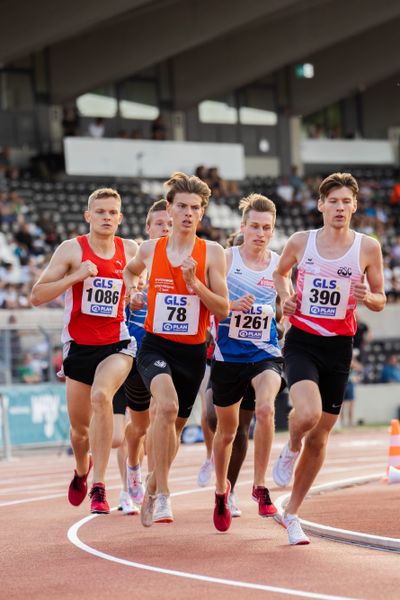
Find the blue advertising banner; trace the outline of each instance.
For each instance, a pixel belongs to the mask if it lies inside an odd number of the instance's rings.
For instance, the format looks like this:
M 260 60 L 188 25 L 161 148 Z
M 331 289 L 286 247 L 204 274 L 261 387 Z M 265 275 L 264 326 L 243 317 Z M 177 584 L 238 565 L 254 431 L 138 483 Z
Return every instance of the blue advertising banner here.
M 8 411 L 8 417 L 10 436 L 12 446 L 26 444 L 42 444 L 48 442 L 61 442 L 69 439 L 69 422 L 67 413 L 65 385 L 61 384 L 49 384 L 0 386 L 0 393 L 3 397 L 5 406 Z M 2 441 L 0 427 L 0 441 Z

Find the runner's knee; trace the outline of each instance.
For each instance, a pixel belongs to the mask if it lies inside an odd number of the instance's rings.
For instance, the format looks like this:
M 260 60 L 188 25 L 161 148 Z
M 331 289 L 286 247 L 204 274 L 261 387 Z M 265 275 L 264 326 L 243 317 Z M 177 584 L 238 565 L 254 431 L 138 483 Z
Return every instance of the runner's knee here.
M 274 406 L 270 404 L 266 403 L 260 406 L 256 406 L 256 412 L 255 410 L 256 418 L 256 422 L 262 425 L 263 424 L 267 424 L 274 416 Z

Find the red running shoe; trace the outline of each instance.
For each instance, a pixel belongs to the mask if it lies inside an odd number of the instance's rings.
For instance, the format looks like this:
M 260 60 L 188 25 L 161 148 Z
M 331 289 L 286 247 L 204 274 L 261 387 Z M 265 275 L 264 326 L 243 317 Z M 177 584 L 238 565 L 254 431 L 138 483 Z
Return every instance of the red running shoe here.
M 215 493 L 215 505 L 213 517 L 214 527 L 219 531 L 224 532 L 228 530 L 231 524 L 232 518 L 231 513 L 229 508 L 228 499 L 231 488 L 230 482 L 228 480 L 225 494 L 219 494 Z
M 93 464 L 92 457 L 90 454 L 89 461 L 89 466 L 88 471 L 85 475 L 81 476 L 78 475 L 76 470 L 74 470 L 74 476 L 70 484 L 68 491 L 68 499 L 70 503 L 75 506 L 79 506 L 83 501 L 87 494 L 87 480 L 88 476 Z
M 106 498 L 106 492 L 104 483 L 98 482 L 100 483 L 94 483 L 92 487 L 89 495 L 91 499 L 91 513 L 100 514 L 106 514 L 110 513 L 110 508 Z
M 262 486 L 253 486 L 252 495 L 253 500 L 258 503 L 258 514 L 263 517 L 273 517 L 278 512 L 270 497 L 269 491 L 266 487 Z

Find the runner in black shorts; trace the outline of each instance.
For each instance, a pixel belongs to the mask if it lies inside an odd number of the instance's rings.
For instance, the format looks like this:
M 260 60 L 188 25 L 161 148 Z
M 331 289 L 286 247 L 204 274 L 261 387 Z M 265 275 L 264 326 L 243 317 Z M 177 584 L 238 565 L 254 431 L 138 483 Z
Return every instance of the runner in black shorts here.
M 294 408 L 290 415 L 289 424 L 290 438 L 273 468 L 273 477 L 277 485 L 285 486 L 290 483 L 296 461 L 300 454 L 291 495 L 282 518 L 291 545 L 302 545 L 311 542 L 301 528 L 297 513 L 324 461 L 329 435 L 337 420 L 343 399 L 351 362 L 353 337 L 356 330 L 355 310 L 358 302 L 375 311 L 382 311 L 386 301 L 383 284 L 383 263 L 380 245 L 375 239 L 350 229 L 351 218 L 357 207 L 358 184 L 350 173 L 334 173 L 321 182 L 318 208 L 323 217 L 323 228 L 295 233 L 286 244 L 274 276 L 276 288 L 282 300 L 283 313 L 289 317 L 291 328 L 286 336 L 284 355 L 291 399 Z M 291 292 L 291 270 L 297 264 L 296 295 Z
M 271 277 L 280 257 L 267 247 L 275 229 L 276 207 L 270 199 L 258 194 L 252 194 L 240 201 L 239 208 L 242 212 L 241 230 L 244 237 L 243 245 L 226 249 L 227 277 L 231 311 L 227 319 L 219 322 L 211 371 L 213 398 L 218 421 L 214 442 L 214 452 L 216 479 L 215 505 L 213 518 L 216 529 L 226 531 L 231 525 L 231 514 L 229 506 L 230 483 L 228 477 L 228 466 L 239 419 L 239 404 L 249 386 L 254 387 L 256 402 L 256 422 L 254 438 L 254 475 L 251 496 L 258 505 L 258 514 L 263 517 L 271 517 L 277 512 L 266 486 L 266 474 L 274 433 L 274 403 L 282 382 L 283 362 L 277 324 L 277 294 Z
M 169 471 L 178 447 L 177 428 L 177 417 L 184 420 L 189 415 L 204 373 L 206 356 L 205 341 L 210 312 L 225 319 L 228 309 L 223 249 L 214 242 L 206 241 L 196 237 L 196 229 L 204 213 L 210 194 L 208 186 L 197 177 L 176 173 L 166 184 L 166 198 L 173 223 L 171 235 L 167 238 L 146 241 L 140 247 L 135 259 L 128 264 L 125 270 L 125 280 L 128 288 L 133 286 L 131 302 L 137 298 L 136 285 L 139 276 L 145 268 L 149 271 L 148 290 L 148 308 L 145 326 L 147 333 L 142 342 L 138 358 L 138 369 L 155 402 L 156 412 L 151 428 L 151 442 L 154 459 L 154 470 L 148 481 L 145 498 L 142 505 L 141 516 L 143 526 L 150 526 L 155 522 L 173 522 L 168 482 Z
M 124 323 L 124 304 L 125 288 L 123 278 L 124 266 L 137 252 L 137 244 L 132 240 L 124 240 L 115 235 L 123 216 L 121 210 L 121 198 L 117 191 L 110 188 L 102 188 L 94 191 L 89 197 L 84 217 L 89 227 L 88 234 L 64 241 L 56 250 L 48 265 L 32 289 L 31 300 L 35 306 L 47 303 L 65 293 L 64 325 L 62 335 L 64 347 L 64 366 L 71 441 L 77 466 L 68 491 L 69 502 L 76 507 L 82 503 L 87 493 L 87 478 L 93 464 L 93 485 L 90 493 L 92 513 L 109 513 L 110 509 L 106 498 L 105 475 L 111 449 L 113 427 L 112 398 L 127 376 L 131 368 L 136 350 L 136 342 L 132 342 L 127 328 Z

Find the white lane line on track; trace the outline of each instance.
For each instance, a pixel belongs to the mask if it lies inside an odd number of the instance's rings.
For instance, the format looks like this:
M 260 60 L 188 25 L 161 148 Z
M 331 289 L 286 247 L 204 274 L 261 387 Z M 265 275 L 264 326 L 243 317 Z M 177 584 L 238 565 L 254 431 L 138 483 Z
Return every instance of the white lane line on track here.
M 385 549 L 400 550 L 400 539 L 387 537 L 378 535 L 328 526 L 310 521 L 306 520 L 300 518 L 300 521 L 308 532 L 339 541 L 343 541 L 366 547 L 370 546 L 376 549 Z M 310 491 L 311 496 L 324 491 L 332 491 L 346 488 L 357 484 L 368 483 L 368 481 L 381 478 L 381 472 L 367 476 L 355 477 L 313 486 Z M 282 495 L 274 502 L 279 512 L 283 513 L 285 501 L 290 497 L 290 492 Z
M 0 502 L 0 509 L 5 507 L 23 504 L 40 501 L 51 500 L 58 498 L 64 498 L 66 495 L 65 489 L 63 492 L 55 494 L 44 495 L 36 497 L 35 496 L 27 498 L 2 502 Z M 325 469 L 321 472 L 321 475 L 325 475 L 347 471 L 354 466 L 354 462 L 351 460 L 351 467 L 348 468 L 344 467 L 336 467 Z M 197 476 L 183 476 L 170 479 L 170 483 L 177 482 L 186 482 L 197 479 Z M 358 470 L 382 467 L 381 463 L 369 463 L 368 465 L 362 466 Z M 120 484 L 117 485 L 107 486 L 107 490 L 114 490 L 120 488 Z M 252 480 L 238 482 L 236 485 L 244 485 L 252 482 Z M 242 470 L 242 474 L 249 473 L 251 473 L 251 468 Z M 215 488 L 202 488 L 205 490 Z M 63 483 L 64 487 L 66 485 L 64 481 Z M 111 479 L 118 479 L 116 477 Z M 177 495 L 181 494 L 179 491 Z
M 151 572 L 214 584 L 223 585 L 232 587 L 264 591 L 305 598 L 310 598 L 318 600 L 356 600 L 355 598 L 322 594 L 287 588 L 228 579 L 209 576 L 163 568 L 127 560 L 123 559 L 117 557 L 98 550 L 82 542 L 78 536 L 79 528 L 100 515 L 91 515 L 82 519 L 69 528 L 67 535 L 70 542 L 80 549 L 99 558 L 130 567 Z M 184 495 L 207 490 L 215 488 L 199 488 L 201 489 L 183 491 L 171 495 L 173 496 Z

